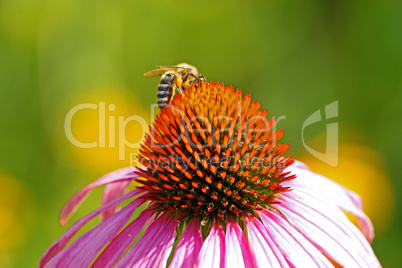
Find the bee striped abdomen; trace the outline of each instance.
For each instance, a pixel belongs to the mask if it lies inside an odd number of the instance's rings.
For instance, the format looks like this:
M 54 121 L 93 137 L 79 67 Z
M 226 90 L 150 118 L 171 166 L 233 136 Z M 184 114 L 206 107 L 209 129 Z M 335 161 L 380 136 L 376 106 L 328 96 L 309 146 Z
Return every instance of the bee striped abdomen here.
M 173 88 L 172 84 L 173 76 L 174 75 L 168 74 L 162 76 L 160 83 L 158 87 L 157 98 L 157 102 L 160 109 L 161 109 L 165 108 L 170 101 L 173 93 Z

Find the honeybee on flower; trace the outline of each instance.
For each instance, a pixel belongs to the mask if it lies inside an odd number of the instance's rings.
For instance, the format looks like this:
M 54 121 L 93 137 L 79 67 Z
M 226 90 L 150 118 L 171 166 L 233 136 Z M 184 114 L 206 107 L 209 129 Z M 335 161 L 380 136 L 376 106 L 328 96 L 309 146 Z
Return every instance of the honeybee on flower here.
M 174 96 L 177 90 L 183 96 L 183 89 L 189 89 L 193 85 L 198 85 L 202 82 L 206 82 L 205 76 L 198 72 L 197 68 L 193 66 L 186 63 L 182 63 L 175 66 L 161 66 L 157 69 L 152 70 L 145 73 L 144 76 L 161 76 L 160 83 L 158 87 L 157 98 L 157 102 L 160 109 L 165 108 L 170 102 Z
M 143 166 L 118 170 L 108 174 L 78 192 L 67 204 L 61 212 L 60 219 L 63 225 L 94 187 L 106 185 L 101 207 L 78 221 L 47 250 L 41 259 L 39 267 L 254 267 L 332 267 L 336 264 L 345 267 L 381 267 L 369 244 L 373 237 L 373 230 L 370 220 L 363 212 L 359 196 L 336 183 L 309 170 L 307 166 L 284 155 L 289 146 L 278 142 L 283 134 L 282 130 L 274 130 L 275 120 L 266 118 L 268 112 L 260 110 L 260 103 L 251 100 L 249 95 L 242 96 L 242 92 L 218 83 L 199 83 L 183 90 L 183 96 L 174 97 L 169 107 L 161 110 L 144 141 L 138 157 Z M 71 239 L 86 222 L 101 214 L 105 220 L 67 246 Z M 348 220 L 343 210 L 356 216 L 361 230 Z M 133 213 L 144 203 L 145 208 L 135 220 L 130 220 Z M 142 185 L 129 192 L 129 183 L 135 181 Z M 134 244 L 135 240 L 144 226 L 147 226 L 144 235 Z M 121 202 L 131 199 L 130 203 L 119 210 L 117 208 Z M 252 158 L 257 160 L 250 165 Z

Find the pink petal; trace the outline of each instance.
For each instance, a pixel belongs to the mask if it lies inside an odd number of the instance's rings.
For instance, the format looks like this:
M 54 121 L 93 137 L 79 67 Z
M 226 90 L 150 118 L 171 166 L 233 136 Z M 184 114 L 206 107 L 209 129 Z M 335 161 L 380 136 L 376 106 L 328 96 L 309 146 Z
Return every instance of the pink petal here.
M 256 267 L 261 268 L 271 267 L 274 268 L 285 268 L 289 266 L 286 260 L 282 254 L 279 250 L 274 242 L 269 235 L 267 231 L 261 222 L 254 217 L 247 222 L 248 236 L 250 247 L 251 252 L 253 256 Z
M 66 225 L 67 221 L 71 214 L 75 212 L 78 207 L 84 200 L 86 196 L 90 193 L 92 189 L 98 186 L 115 182 L 123 181 L 132 180 L 138 177 L 134 172 L 137 169 L 133 168 L 124 168 L 119 170 L 118 170 L 105 175 L 94 182 L 86 186 L 73 196 L 63 208 L 60 214 L 60 222 L 62 226 Z
M 354 226 L 340 209 L 334 205 L 330 205 L 324 201 L 296 190 L 283 194 L 284 202 L 277 206 L 288 218 L 292 225 L 304 235 L 307 239 L 328 256 L 340 264 L 346 267 L 356 266 L 357 262 L 357 267 L 381 267 L 368 242 L 357 228 Z M 349 265 L 349 263 L 355 263 L 354 265 Z
M 174 255 L 172 261 L 169 266 L 171 268 L 194 268 L 194 265 L 198 263 L 198 256 L 203 243 L 203 241 L 200 232 L 199 222 L 192 220 L 186 229 L 180 240 L 175 250 Z
M 286 209 L 282 206 L 277 206 L 278 209 L 287 216 L 291 223 L 293 227 L 300 232 L 313 244 L 321 251 L 323 252 L 332 259 L 344 267 L 359 267 L 359 259 L 360 259 L 358 255 L 353 254 L 353 249 L 349 253 L 346 248 L 341 245 L 345 243 L 340 239 L 339 243 L 336 238 L 337 234 L 331 234 L 332 229 L 325 225 L 325 221 L 322 220 L 308 212 L 301 210 L 300 211 L 304 215 L 299 215 L 290 210 Z M 325 228 L 320 228 L 320 226 L 324 226 L 329 231 L 322 230 Z M 313 219 L 313 222 L 307 219 Z
M 333 266 L 326 257 L 297 231 L 286 221 L 281 217 L 265 209 L 264 212 L 259 214 L 269 235 L 277 246 L 279 250 L 289 262 L 289 263 L 295 267 L 333 267 Z
M 100 267 L 98 268 L 108 267 L 112 267 L 120 258 L 126 251 L 136 238 L 138 234 L 142 229 L 147 221 L 155 212 L 148 210 L 143 210 L 139 217 L 129 224 L 123 231 L 113 238 L 113 239 L 105 249 L 96 260 L 91 267 L 93 268 Z
M 224 267 L 225 263 L 225 235 L 222 228 L 220 222 L 215 222 L 212 227 L 212 228 L 201 249 L 198 260 L 198 268 L 212 268 L 216 267 L 217 268 Z
M 303 164 L 299 162 L 296 162 L 289 167 L 284 171 L 290 171 L 294 174 L 297 174 L 297 179 L 286 182 L 283 186 L 289 186 L 293 189 L 300 189 L 329 202 L 331 203 L 335 203 L 344 210 L 356 216 L 360 227 L 367 240 L 371 242 L 374 236 L 374 230 L 370 219 L 366 216 L 362 210 L 363 207 L 361 198 L 355 193 L 335 182 L 323 176 L 311 171 Z
M 256 267 L 254 263 L 254 258 L 252 254 L 248 243 L 245 237 L 243 232 L 235 220 L 227 220 L 226 230 L 225 245 L 226 245 L 225 258 L 225 267 L 237 267 L 252 268 Z
M 43 267 L 56 255 L 62 250 L 76 233 L 89 221 L 100 214 L 104 211 L 120 203 L 125 200 L 141 193 L 142 193 L 142 190 L 138 189 L 128 193 L 120 198 L 92 212 L 79 220 L 75 223 L 57 240 L 49 247 L 42 257 L 39 264 L 39 268 Z
M 286 172 L 290 170 L 300 169 L 305 170 L 306 170 L 310 171 L 309 167 L 305 164 L 302 162 L 295 160 L 293 164 L 287 168 L 288 169 Z
M 172 249 L 175 236 L 175 231 L 177 224 L 177 219 L 167 214 L 162 214 L 159 218 L 154 221 L 146 230 L 142 237 L 127 253 L 116 265 L 115 268 L 119 268 L 134 267 L 138 268 L 159 267 L 165 267 L 169 256 Z
M 108 243 L 113 236 L 120 231 L 120 230 L 130 218 L 138 206 L 142 204 L 144 201 L 140 199 L 135 199 L 121 211 L 99 225 L 78 238 L 75 242 L 60 253 L 56 257 L 52 259 L 46 267 L 62 267 L 72 265 L 72 267 L 87 267 L 93 260 L 106 243 Z
M 121 196 L 128 190 L 128 186 L 130 185 L 131 181 L 124 181 L 122 182 L 118 182 L 107 184 L 104 189 L 101 202 L 101 206 L 105 205 L 112 201 Z M 114 206 L 116 207 L 113 207 L 101 214 L 101 221 L 104 221 L 118 211 L 118 206 Z

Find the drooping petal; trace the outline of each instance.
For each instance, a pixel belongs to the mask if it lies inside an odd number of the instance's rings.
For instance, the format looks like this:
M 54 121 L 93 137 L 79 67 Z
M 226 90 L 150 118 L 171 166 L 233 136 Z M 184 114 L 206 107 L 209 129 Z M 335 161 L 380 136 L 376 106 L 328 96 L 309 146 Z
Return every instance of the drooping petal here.
M 295 190 L 282 195 L 284 202 L 277 206 L 288 219 L 295 229 L 299 230 L 307 239 L 328 256 L 340 264 L 346 267 L 381 267 L 369 244 L 360 231 L 349 220 L 339 207 L 334 204 L 330 205 L 323 200 L 311 196 L 299 191 Z
M 251 252 L 254 258 L 254 262 L 258 268 L 264 268 L 268 267 L 277 268 L 284 268 L 289 267 L 288 263 L 271 238 L 263 225 L 260 221 L 255 218 L 252 218 L 247 222 L 248 236 L 250 247 Z
M 145 200 L 137 198 L 135 199 L 123 209 L 105 221 L 81 236 L 69 246 L 58 254 L 52 259 L 49 262 L 46 266 L 48 268 L 55 267 L 88 267 L 102 249 L 122 228 L 130 218 L 133 213 Z
M 146 230 L 142 237 L 127 253 L 115 267 L 118 268 L 134 267 L 138 268 L 159 267 L 165 267 L 172 248 L 175 236 L 175 231 L 177 224 L 177 219 L 168 214 L 164 214 L 154 221 Z
M 112 267 L 126 251 L 136 238 L 137 236 L 144 226 L 146 222 L 155 212 L 149 210 L 145 210 L 120 233 L 116 236 L 113 239 L 109 244 L 102 252 L 91 267 L 94 268 Z
M 123 195 L 126 192 L 131 181 L 121 181 L 123 182 L 118 182 L 107 184 L 104 189 L 101 201 L 101 206 L 103 206 L 116 199 Z M 118 211 L 118 206 L 114 206 L 101 214 L 101 221 L 104 221 Z
M 199 222 L 195 220 L 192 220 L 186 229 L 181 238 L 175 250 L 174 255 L 172 261 L 169 266 L 171 268 L 194 268 L 194 266 L 198 261 L 198 256 L 203 243 L 202 237 L 200 231 Z
M 107 174 L 103 176 L 94 182 L 88 185 L 75 194 L 68 202 L 63 208 L 59 216 L 61 225 L 66 225 L 68 219 L 76 210 L 79 206 L 84 200 L 93 188 L 103 185 L 115 182 L 128 181 L 132 180 L 138 177 L 134 172 L 138 169 L 132 168 L 124 168 Z
M 254 258 L 252 254 L 248 243 L 245 237 L 243 232 L 235 220 L 228 220 L 226 227 L 225 246 L 226 244 L 225 253 L 225 267 L 252 268 L 256 267 L 254 263 Z
M 309 201 L 317 200 L 320 204 L 325 203 L 324 207 L 331 207 L 336 206 L 339 210 L 337 215 L 338 218 L 333 220 L 338 220 L 343 219 L 343 223 L 347 224 L 354 227 L 354 225 L 347 219 L 345 215 L 341 210 L 347 202 L 345 200 L 342 206 L 339 205 L 340 202 L 335 201 L 335 197 L 331 197 L 333 193 L 331 192 L 337 192 L 341 194 L 337 189 L 340 189 L 338 184 L 327 184 L 327 188 L 322 190 L 328 192 L 328 199 L 325 198 L 322 193 L 318 194 L 316 191 L 312 191 L 304 185 L 299 183 L 295 183 L 291 182 L 295 185 L 291 187 L 293 187 L 295 192 L 297 192 L 297 196 L 293 196 L 296 198 L 302 198 Z M 366 240 L 370 241 L 374 237 L 373 228 L 370 220 L 366 216 L 366 219 L 362 218 L 359 218 L 365 222 L 364 226 L 370 226 L 364 230 L 367 231 L 362 230 L 362 233 L 359 231 L 354 234 L 359 237 L 363 234 Z M 372 250 L 368 243 L 366 243 L 363 241 L 358 241 L 366 248 L 366 252 L 372 252 Z M 315 183 L 319 183 L 323 181 L 318 179 Z M 359 210 L 361 214 L 365 216 L 365 214 L 360 210 Z M 351 207 L 354 205 L 349 202 L 349 206 Z M 356 212 L 359 209 L 355 209 L 355 215 L 357 215 Z M 346 189 L 343 190 L 351 192 Z M 347 197 L 345 194 L 344 196 L 346 199 Z M 361 228 L 362 226 L 360 223 L 359 225 Z M 335 189 L 332 188 L 335 186 Z M 355 232 L 355 230 L 352 231 Z
M 42 257 L 39 264 L 39 268 L 43 267 L 66 246 L 73 236 L 89 221 L 100 214 L 104 211 L 118 204 L 127 199 L 139 194 L 143 192 L 142 190 L 138 189 L 128 193 L 112 202 L 92 212 L 79 220 L 75 223 L 57 240 L 49 247 Z
M 297 267 L 333 267 L 333 266 L 326 257 L 305 238 L 286 221 L 281 217 L 265 209 L 264 212 L 259 214 L 267 231 L 280 251 L 292 266 Z
M 359 256 L 352 253 L 354 250 L 349 251 L 341 244 L 345 243 L 338 243 L 336 238 L 337 234 L 332 232 L 328 225 L 325 225 L 326 222 L 319 218 L 309 211 L 300 210 L 300 213 L 305 213 L 302 215 L 298 214 L 297 210 L 289 210 L 285 208 L 289 205 L 277 205 L 277 208 L 281 210 L 281 212 L 285 214 L 294 228 L 300 232 L 313 244 L 320 250 L 336 262 L 344 267 L 359 267 Z
M 289 186 L 293 189 L 298 189 L 303 190 L 330 203 L 334 203 L 344 210 L 356 216 L 359 226 L 367 240 L 371 242 L 374 236 L 374 229 L 370 220 L 362 210 L 363 205 L 361 199 L 358 195 L 339 184 L 319 174 L 310 171 L 307 166 L 302 163 L 296 161 L 296 162 L 285 170 L 297 174 L 297 179 L 285 183 L 284 185 Z
M 199 255 L 198 264 L 198 268 L 218 268 L 225 267 L 225 235 L 221 225 L 218 221 L 214 223 L 211 230 L 208 236 L 204 242 Z

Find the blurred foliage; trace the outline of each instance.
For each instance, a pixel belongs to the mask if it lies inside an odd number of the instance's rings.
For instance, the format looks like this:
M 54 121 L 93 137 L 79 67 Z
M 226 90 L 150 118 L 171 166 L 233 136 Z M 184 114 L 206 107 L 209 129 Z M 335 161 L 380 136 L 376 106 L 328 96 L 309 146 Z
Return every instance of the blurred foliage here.
M 155 103 L 158 78 L 145 78 L 142 74 L 158 65 L 168 65 L 186 62 L 196 65 L 209 81 L 221 81 L 239 88 L 261 102 L 262 107 L 269 110 L 270 116 L 287 116 L 277 124 L 285 131 L 284 141 L 291 143 L 290 155 L 308 154 L 303 146 L 302 126 L 307 117 L 334 101 L 339 100 L 339 117 L 328 121 L 339 122 L 339 138 L 341 143 L 350 143 L 349 136 L 351 126 L 363 133 L 365 149 L 350 151 L 343 163 L 358 176 L 358 184 L 364 183 L 364 174 L 378 174 L 379 184 L 384 170 L 391 187 L 372 189 L 370 200 L 374 204 L 382 196 L 398 192 L 402 185 L 401 153 L 402 75 L 402 2 L 397 0 L 373 1 L 257 1 L 247 4 L 243 1 L 205 1 L 199 2 L 180 0 L 143 1 L 89 1 L 1 0 L 0 5 L 0 164 L 2 189 L 6 194 L 0 204 L 1 221 L 11 228 L 8 237 L 0 236 L 0 267 L 34 267 L 47 247 L 66 230 L 57 224 L 57 216 L 63 204 L 79 189 L 103 173 L 128 163 L 116 160 L 116 150 L 106 144 L 105 148 L 77 149 L 68 141 L 64 131 L 64 120 L 71 108 L 80 103 L 115 104 L 115 111 L 106 110 L 106 129 L 110 126 L 109 116 L 115 118 L 116 128 L 114 133 L 118 135 L 118 117 L 139 114 L 150 120 L 151 104 Z M 402 199 L 396 194 L 396 200 L 388 203 L 396 208 L 384 228 L 374 240 L 373 247 L 385 267 L 399 267 L 402 263 Z M 85 111 L 73 118 L 73 134 L 83 140 L 96 141 L 96 128 L 99 122 L 98 110 Z M 306 130 L 305 139 L 311 139 L 325 130 L 327 121 L 323 121 Z M 99 204 L 95 193 L 76 216 L 81 216 Z M 136 142 L 140 131 L 130 123 L 125 130 L 130 142 Z M 373 167 L 371 153 L 383 159 L 385 164 Z M 371 177 L 367 183 L 376 183 L 376 178 Z M 371 216 L 382 218 L 381 212 Z

